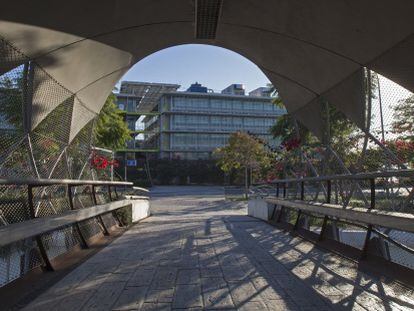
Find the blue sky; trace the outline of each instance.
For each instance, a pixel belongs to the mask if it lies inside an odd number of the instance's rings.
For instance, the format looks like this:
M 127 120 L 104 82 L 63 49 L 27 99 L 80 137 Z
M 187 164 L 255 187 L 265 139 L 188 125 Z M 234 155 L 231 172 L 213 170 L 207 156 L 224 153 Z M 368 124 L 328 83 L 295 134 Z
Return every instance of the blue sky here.
M 184 90 L 196 81 L 216 91 L 220 91 L 232 83 L 240 83 L 245 85 L 246 91 L 250 91 L 260 86 L 264 86 L 269 82 L 267 78 L 257 66 L 242 56 L 234 52 L 214 46 L 189 44 L 174 47 L 159 51 L 147 57 L 139 62 L 127 72 L 121 80 L 126 80 L 150 82 L 159 82 L 180 84 Z

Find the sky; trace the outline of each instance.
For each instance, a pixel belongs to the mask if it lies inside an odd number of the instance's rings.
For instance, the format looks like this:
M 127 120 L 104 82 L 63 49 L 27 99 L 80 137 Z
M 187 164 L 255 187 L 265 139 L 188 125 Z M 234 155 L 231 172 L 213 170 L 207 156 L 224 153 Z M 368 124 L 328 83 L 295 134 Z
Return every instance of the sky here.
M 149 82 L 172 83 L 181 85 L 183 90 L 188 88 L 193 82 L 198 82 L 215 91 L 220 91 L 231 84 L 236 83 L 244 84 L 247 92 L 270 83 L 268 79 L 256 65 L 242 56 L 229 50 L 213 46 L 194 44 L 187 44 L 162 50 L 150 55 L 139 62 L 128 71 L 120 80 L 127 80 Z
M 165 49 L 150 55 L 139 62 L 128 71 L 120 80 L 127 80 L 149 82 L 160 82 L 178 84 L 182 86 L 179 90 L 186 90 L 193 82 L 198 82 L 217 92 L 219 92 L 231 84 L 238 83 L 244 84 L 247 93 L 255 88 L 266 85 L 270 83 L 268 79 L 256 65 L 242 56 L 229 50 L 214 46 L 194 44 L 188 44 Z M 392 121 L 392 107 L 401 100 L 406 98 L 412 94 L 400 86 L 384 77 L 380 76 L 383 109 L 385 128 L 389 128 Z M 378 100 L 373 100 L 373 128 L 380 128 L 379 110 L 378 109 L 379 105 Z

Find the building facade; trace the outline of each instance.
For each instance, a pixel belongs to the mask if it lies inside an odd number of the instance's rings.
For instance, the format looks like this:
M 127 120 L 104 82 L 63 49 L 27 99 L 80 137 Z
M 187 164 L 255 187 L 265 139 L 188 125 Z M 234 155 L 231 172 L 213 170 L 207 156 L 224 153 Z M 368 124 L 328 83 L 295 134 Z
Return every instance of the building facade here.
M 195 160 L 200 159 L 210 159 L 214 150 L 227 144 L 230 134 L 239 131 L 248 132 L 267 141 L 271 145 L 277 145 L 278 141 L 272 137 L 269 131 L 272 125 L 276 122 L 278 117 L 286 113 L 285 109 L 275 106 L 272 102 L 268 88 L 259 88 L 254 94 L 248 96 L 244 95 L 244 86 L 240 84 L 233 84 L 220 93 L 209 92 L 207 88 L 195 83 L 186 91 L 178 91 L 178 85 L 166 85 L 163 89 L 159 83 L 157 93 L 151 100 L 142 96 L 142 90 L 138 91 L 133 85 L 142 87 L 143 83 L 131 82 L 122 82 L 121 92 L 117 95 L 119 108 L 125 111 L 125 119 L 133 133 L 131 140 L 124 149 L 119 151 L 128 153 L 130 159 L 133 153 L 148 152 L 159 158 Z M 143 100 L 147 100 L 144 108 Z

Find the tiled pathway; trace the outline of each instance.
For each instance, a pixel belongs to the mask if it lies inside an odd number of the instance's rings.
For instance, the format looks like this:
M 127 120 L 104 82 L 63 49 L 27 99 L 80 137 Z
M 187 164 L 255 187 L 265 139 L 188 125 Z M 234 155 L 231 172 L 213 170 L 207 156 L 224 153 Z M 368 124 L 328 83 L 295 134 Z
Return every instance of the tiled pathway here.
M 354 263 L 315 248 L 312 244 L 281 231 L 265 223 L 245 216 L 245 207 L 243 203 L 227 203 L 212 190 L 208 196 L 202 196 L 203 188 L 197 188 L 193 193 L 191 188 L 174 197 L 174 188 L 161 188 L 152 201 L 155 215 L 136 225 L 110 245 L 91 258 L 26 307 L 27 310 L 165 310 L 178 309 L 193 310 L 216 309 L 251 310 L 414 310 L 414 296 L 412 290 L 358 272 Z

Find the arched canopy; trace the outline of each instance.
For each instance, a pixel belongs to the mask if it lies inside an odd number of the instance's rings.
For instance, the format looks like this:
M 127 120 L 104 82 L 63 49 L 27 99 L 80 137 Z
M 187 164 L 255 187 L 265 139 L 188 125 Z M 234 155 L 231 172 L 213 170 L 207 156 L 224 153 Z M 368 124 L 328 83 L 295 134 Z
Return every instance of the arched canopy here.
M 288 110 L 316 134 L 320 136 L 322 124 L 320 109 L 320 98 L 327 100 L 341 110 L 360 126 L 364 126 L 363 66 L 368 67 L 414 92 L 414 21 L 414 2 L 410 0 L 368 0 L 360 1 L 338 0 L 263 0 L 259 1 L 247 0 L 88 0 L 58 1 L 54 0 L 32 1 L 14 0 L 1 4 L 0 21 L 1 50 L 0 59 L 0 75 L 30 59 L 64 90 L 59 92 L 58 100 L 45 104 L 40 96 L 33 95 L 33 105 L 37 105 L 41 114 L 32 116 L 32 128 L 61 102 L 73 96 L 72 122 L 69 140 L 73 139 L 79 130 L 99 112 L 107 96 L 115 84 L 130 67 L 146 56 L 163 48 L 186 43 L 202 43 L 215 45 L 235 51 L 248 58 L 260 67 L 279 91 Z M 36 91 L 43 94 L 50 85 L 44 82 L 37 85 Z

